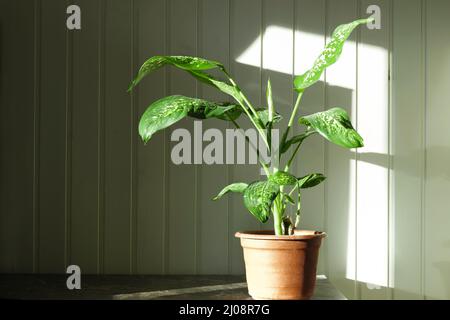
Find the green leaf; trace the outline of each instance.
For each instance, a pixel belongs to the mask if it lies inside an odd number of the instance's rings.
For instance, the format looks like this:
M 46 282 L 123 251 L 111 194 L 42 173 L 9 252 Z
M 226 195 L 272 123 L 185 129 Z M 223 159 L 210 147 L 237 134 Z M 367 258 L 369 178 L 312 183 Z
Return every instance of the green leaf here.
M 289 173 L 282 171 L 277 171 L 277 172 L 270 176 L 269 179 L 272 182 L 277 184 L 281 186 L 290 185 L 295 185 L 297 182 L 297 178 Z
M 285 193 L 283 193 L 283 196 L 287 201 L 288 202 L 292 204 L 295 204 L 295 202 L 289 194 Z
M 288 140 L 281 146 L 280 150 L 281 154 L 286 153 L 284 152 L 288 151 L 292 144 L 293 145 L 294 145 L 298 143 L 302 143 L 306 138 L 315 133 L 317 132 L 315 131 L 307 131 L 307 132 L 297 135 L 292 138 Z
M 241 114 L 240 108 L 236 105 L 230 104 L 224 104 L 211 102 L 201 99 L 192 98 L 179 95 L 174 95 L 163 98 L 151 104 L 144 113 L 141 118 L 139 124 L 139 133 L 144 143 L 148 142 L 154 133 L 168 127 L 189 115 L 195 118 L 201 119 L 216 118 L 224 120 L 235 119 Z
M 271 181 L 257 181 L 252 183 L 245 189 L 243 199 L 244 197 L 244 204 L 249 211 L 261 222 L 265 223 L 269 219 L 270 213 L 270 209 L 274 200 L 277 196 L 279 192 L 279 186 Z
M 248 186 L 248 184 L 244 183 L 233 183 L 223 188 L 217 196 L 213 198 L 213 200 L 217 200 L 221 198 L 224 195 L 230 192 L 232 192 L 243 193 Z
M 317 113 L 300 118 L 299 123 L 315 129 L 317 132 L 330 141 L 340 146 L 347 148 L 356 148 L 363 147 L 364 143 L 362 138 L 353 127 L 346 111 L 341 108 L 333 108 L 326 111 Z
M 367 19 L 362 19 L 346 24 L 341 25 L 336 28 L 333 33 L 330 41 L 320 55 L 315 61 L 313 67 L 300 76 L 295 77 L 294 82 L 294 88 L 300 92 L 317 82 L 326 68 L 336 62 L 340 56 L 345 42 L 356 27 L 362 24 L 366 24 L 374 20 L 372 17 Z
M 255 122 L 258 121 L 262 127 L 262 128 L 266 128 L 270 122 L 269 119 L 269 111 L 266 109 L 262 108 L 258 108 L 255 110 L 257 114 L 257 117 L 253 116 L 253 118 Z M 276 113 L 273 116 L 273 123 L 276 123 L 282 120 L 282 116 L 280 114 Z
M 137 75 L 130 85 L 127 91 L 131 91 L 145 76 L 154 71 L 166 65 L 171 65 L 184 70 L 189 71 L 196 71 L 207 70 L 217 68 L 224 69 L 223 65 L 219 62 L 208 60 L 201 58 L 189 56 L 154 56 L 145 61 L 141 67 Z
M 243 103 L 242 98 L 239 93 L 239 90 L 231 85 L 228 84 L 224 82 L 214 78 L 214 77 L 204 72 L 200 71 L 194 71 L 190 70 L 189 73 L 198 80 L 204 83 L 212 86 L 218 89 L 224 93 L 231 96 L 237 101 Z
M 141 118 L 139 124 L 139 133 L 144 143 L 147 143 L 155 132 L 166 128 L 186 117 L 190 109 L 189 98 L 181 96 L 170 96 L 161 99 L 151 104 L 144 113 Z
M 209 102 L 205 100 L 203 104 L 198 104 L 194 105 L 191 109 L 188 114 L 191 117 L 199 119 L 204 119 L 215 118 L 223 120 L 236 120 L 243 113 L 242 108 L 238 105 L 228 103 L 218 104 Z
M 310 188 L 315 186 L 319 184 L 327 178 L 322 174 L 318 173 L 312 173 L 314 174 L 310 174 L 298 179 L 298 187 L 302 189 Z

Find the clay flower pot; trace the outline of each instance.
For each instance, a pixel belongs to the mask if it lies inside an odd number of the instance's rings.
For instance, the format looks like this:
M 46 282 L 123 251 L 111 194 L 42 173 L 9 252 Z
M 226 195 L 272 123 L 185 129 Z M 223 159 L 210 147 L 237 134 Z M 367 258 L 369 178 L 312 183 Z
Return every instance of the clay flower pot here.
M 262 300 L 268 299 L 293 300 L 299 300 L 310 299 L 314 292 L 316 277 L 316 272 L 319 250 L 322 240 L 327 235 L 323 232 L 310 231 L 302 230 L 296 230 L 293 236 L 275 236 L 273 231 L 254 231 L 238 232 L 235 236 L 241 239 L 241 244 L 243 248 L 247 281 L 249 294 L 255 299 Z

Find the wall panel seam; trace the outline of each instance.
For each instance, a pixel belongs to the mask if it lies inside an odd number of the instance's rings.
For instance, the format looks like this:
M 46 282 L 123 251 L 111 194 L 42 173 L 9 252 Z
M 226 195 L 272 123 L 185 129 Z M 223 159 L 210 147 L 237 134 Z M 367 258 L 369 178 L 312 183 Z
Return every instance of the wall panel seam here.
M 328 232 L 328 203 L 327 199 L 328 195 L 328 184 L 325 182 L 323 198 L 324 214 L 324 225 L 323 227 L 325 232 Z M 328 14 L 328 9 L 329 5 L 328 0 L 324 0 L 324 27 L 323 31 L 324 39 L 324 48 L 327 42 L 328 24 L 329 19 Z M 324 109 L 328 109 L 328 94 L 327 75 L 327 71 L 325 68 L 324 73 L 324 84 L 323 89 Z M 324 143 L 324 154 L 323 161 L 324 175 L 328 177 L 328 143 Z M 329 278 L 330 273 L 329 268 L 329 256 L 328 245 L 324 247 L 325 249 L 325 268 L 326 276 Z
M 39 225 L 40 220 L 39 201 L 39 196 L 40 192 L 39 185 L 39 173 L 40 163 L 39 159 L 40 155 L 40 92 L 41 88 L 40 84 L 41 70 L 41 19 L 41 4 L 40 0 L 35 0 L 34 3 L 34 89 L 33 124 L 33 175 L 33 273 L 39 273 L 39 253 L 40 249 L 39 242 L 39 236 L 40 232 Z
M 423 151 L 423 160 L 421 186 L 421 228 L 420 232 L 421 242 L 420 254 L 421 264 L 421 294 L 424 299 L 426 299 L 426 277 L 425 279 L 426 271 L 426 257 L 425 252 L 426 230 L 425 226 L 426 222 L 426 194 L 427 172 L 427 119 L 428 97 L 428 64 L 427 59 L 428 55 L 427 52 L 427 33 L 428 29 L 427 9 L 427 5 L 425 0 L 421 0 L 421 56 L 422 64 L 421 69 L 422 77 L 421 90 L 423 97 L 423 110 L 422 133 L 421 147 Z
M 131 110 L 130 143 L 130 274 L 136 274 L 137 270 L 137 249 L 136 245 L 137 241 L 137 214 L 136 210 L 137 206 L 137 196 L 138 198 L 137 187 L 137 147 L 136 143 L 137 141 L 136 130 L 137 110 L 137 106 L 139 91 L 135 94 L 132 90 L 130 93 Z M 138 59 L 137 57 L 139 45 L 138 26 L 139 21 L 136 6 L 135 0 L 131 0 L 130 4 L 131 8 L 130 12 L 131 16 L 131 47 L 130 76 L 133 80 L 134 72 L 136 68 Z
M 232 268 L 231 240 L 230 234 L 232 222 L 233 212 L 233 208 L 232 203 L 233 199 L 231 197 L 227 197 L 227 208 L 228 206 L 227 215 L 227 231 L 228 237 L 227 246 L 228 268 L 228 274 L 231 274 Z M 229 71 L 232 76 L 233 73 L 232 53 L 233 41 L 232 33 L 233 9 L 233 0 L 228 0 L 228 45 L 229 43 L 228 50 L 228 55 Z M 233 169 L 230 165 L 227 165 L 228 183 L 232 183 L 234 174 Z M 231 128 L 231 124 L 229 122 L 227 128 Z
M 105 114 L 104 110 L 105 90 L 105 69 L 104 65 L 105 55 L 105 17 L 106 13 L 105 0 L 100 0 L 99 7 L 98 46 L 98 89 L 97 112 L 98 119 L 97 144 L 97 182 L 97 196 L 98 200 L 97 215 L 97 274 L 104 274 L 105 235 L 104 231 L 105 215 L 105 140 Z
M 71 214 L 72 184 L 72 139 L 72 118 L 73 100 L 72 102 L 73 94 L 73 33 L 66 28 L 65 38 L 66 42 L 66 60 L 65 62 L 66 66 L 65 101 L 65 159 L 65 254 L 64 258 L 65 268 L 71 261 L 72 244 L 71 237 Z M 66 6 L 70 5 L 70 1 L 66 1 Z
M 389 26 L 388 33 L 388 80 L 388 128 L 389 132 L 388 135 L 388 164 L 389 168 L 388 181 L 388 246 L 388 272 L 387 276 L 388 298 L 393 301 L 394 295 L 393 285 L 394 269 L 394 250 L 395 246 L 394 243 L 395 239 L 394 232 L 395 228 L 394 223 L 395 223 L 394 196 L 394 180 L 395 178 L 393 168 L 393 135 L 394 137 L 393 128 L 393 85 L 391 73 L 392 73 L 393 61 L 393 27 L 394 5 L 391 0 L 388 7 Z
M 169 157 L 170 149 L 169 147 L 170 141 L 169 137 L 170 129 L 164 129 L 164 200 L 163 204 L 164 208 L 163 226 L 163 240 L 162 247 L 163 259 L 162 268 L 163 274 L 167 274 L 169 270 L 169 230 L 169 226 L 170 204 L 169 200 L 170 184 L 170 168 L 169 163 L 170 155 Z M 170 13 L 171 7 L 171 0 L 165 0 L 165 15 L 166 19 L 165 30 L 165 55 L 169 55 L 171 50 L 170 43 L 170 31 L 171 17 Z M 165 68 L 165 94 L 166 96 L 170 94 L 170 68 Z
M 195 265 L 195 273 L 199 274 L 201 267 L 201 248 L 201 234 L 202 230 L 201 219 L 201 190 L 202 186 L 201 181 L 202 171 L 199 165 L 194 164 L 194 177 L 195 181 L 194 194 L 194 233 L 195 237 L 194 242 L 194 253 L 195 257 L 194 261 Z M 202 0 L 196 0 L 196 46 L 196 57 L 200 56 L 202 52 L 201 30 L 202 22 Z M 196 97 L 199 98 L 202 96 L 202 89 L 197 80 L 195 83 Z

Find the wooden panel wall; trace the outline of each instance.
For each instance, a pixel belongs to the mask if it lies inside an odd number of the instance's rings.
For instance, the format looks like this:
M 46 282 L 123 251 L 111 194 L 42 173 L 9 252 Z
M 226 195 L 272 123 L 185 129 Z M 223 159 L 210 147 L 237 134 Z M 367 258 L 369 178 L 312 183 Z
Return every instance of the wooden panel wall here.
M 306 114 L 337 106 L 345 108 L 367 143 L 361 150 L 346 150 L 324 142 L 319 136 L 309 139 L 295 168 L 297 173 L 324 172 L 328 178 L 325 184 L 304 193 L 303 227 L 325 230 L 329 235 L 322 249 L 319 267 L 346 296 L 356 299 L 449 298 L 450 268 L 448 197 L 448 93 L 449 73 L 448 0 L 338 0 L 289 0 L 282 3 L 270 0 L 75 0 L 17 0 L 1 2 L 0 40 L 1 52 L 0 272 L 13 273 L 63 273 L 68 264 L 78 264 L 86 274 L 239 274 L 244 272 L 241 248 L 233 233 L 238 230 L 266 228 L 246 213 L 240 197 L 234 196 L 216 203 L 209 199 L 228 182 L 257 180 L 260 173 L 257 165 L 174 165 L 170 160 L 172 128 L 156 135 L 146 147 L 137 136 L 137 124 L 141 114 L 151 102 L 171 93 L 225 101 L 225 96 L 170 67 L 159 70 L 144 80 L 131 95 L 125 89 L 143 61 L 150 56 L 160 54 L 198 55 L 223 62 L 254 104 L 264 107 L 267 78 L 271 78 L 276 104 L 286 117 L 295 99 L 291 79 L 311 65 L 337 25 L 366 15 L 368 5 L 378 5 L 381 10 L 381 30 L 361 28 L 351 36 L 338 63 L 327 70 L 319 83 L 305 93 L 300 113 Z M 66 9 L 70 2 L 82 7 L 82 30 L 69 31 L 66 27 Z M 203 130 L 217 129 L 223 132 L 232 125 L 217 120 L 202 123 Z M 193 132 L 194 123 L 187 119 L 176 126 Z

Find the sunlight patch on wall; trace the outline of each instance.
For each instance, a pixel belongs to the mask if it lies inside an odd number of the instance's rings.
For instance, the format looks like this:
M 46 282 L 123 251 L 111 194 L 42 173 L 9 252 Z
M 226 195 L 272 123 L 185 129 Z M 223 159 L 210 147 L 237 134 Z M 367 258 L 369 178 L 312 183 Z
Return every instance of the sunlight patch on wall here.
M 358 48 L 358 130 L 365 140 L 365 147 L 358 150 L 359 156 L 357 164 L 357 279 L 360 281 L 386 287 L 388 286 L 388 259 L 389 251 L 388 246 L 389 232 L 388 228 L 389 206 L 389 104 L 388 77 L 389 55 L 387 49 L 361 43 Z M 371 155 L 379 155 L 379 164 L 371 163 Z
M 358 150 L 358 153 L 377 154 L 381 161 L 373 164 L 373 158 L 358 155 L 357 161 L 349 157 L 350 174 L 348 190 L 357 190 L 348 194 L 348 234 L 341 236 L 347 237 L 346 278 L 352 280 L 356 280 L 380 286 L 387 286 L 388 278 L 388 241 L 389 237 L 388 228 L 389 142 L 389 127 L 388 78 L 389 54 L 385 48 L 363 43 L 357 45 L 355 41 L 348 40 L 345 45 L 343 53 L 339 61 L 328 69 L 334 76 L 327 78 L 327 83 L 338 105 L 346 108 L 352 106 L 351 119 L 365 140 L 365 147 Z M 323 48 L 325 44 L 323 35 L 297 30 L 294 35 L 290 28 L 272 25 L 266 28 L 263 38 L 259 36 L 237 57 L 236 61 L 243 64 L 260 68 L 261 53 L 263 57 L 263 69 L 289 75 L 299 75 L 309 69 L 322 50 L 310 50 L 310 48 Z M 289 55 L 279 55 L 280 48 L 293 51 L 295 55 L 294 71 Z M 354 73 L 356 63 L 357 78 Z M 295 47 L 291 47 L 294 38 Z M 263 43 L 263 52 L 260 51 Z M 354 52 L 346 55 L 345 52 Z M 336 105 L 327 105 L 328 108 Z

